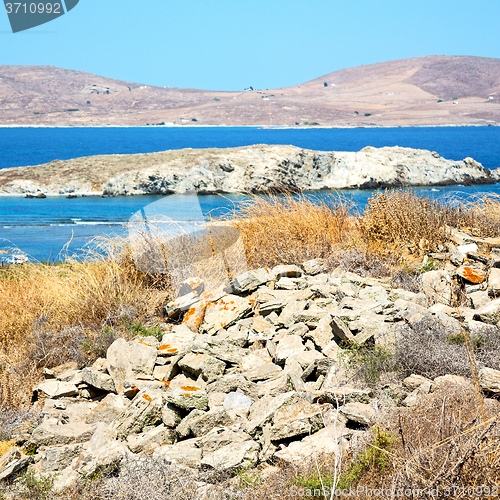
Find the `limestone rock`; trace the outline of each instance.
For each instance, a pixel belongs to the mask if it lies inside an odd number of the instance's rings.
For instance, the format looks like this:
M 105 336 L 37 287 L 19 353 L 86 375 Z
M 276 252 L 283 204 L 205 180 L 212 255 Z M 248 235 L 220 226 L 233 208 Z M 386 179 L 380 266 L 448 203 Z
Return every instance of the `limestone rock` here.
M 319 456 L 323 453 L 330 456 L 339 455 L 347 443 L 346 439 L 351 435 L 353 431 L 345 427 L 341 423 L 329 425 L 310 436 L 305 436 L 302 440 L 292 442 L 285 448 L 273 454 L 278 458 L 298 465 L 308 461 L 315 456 Z
M 228 295 L 216 301 L 209 304 L 206 310 L 203 322 L 201 326 L 202 330 L 210 334 L 214 334 L 220 330 L 229 327 L 245 316 L 251 311 L 252 307 L 250 303 L 247 299 L 234 295 Z
M 174 428 L 178 426 L 182 420 L 182 416 L 180 412 L 180 409 L 169 403 L 168 403 L 163 406 L 161 416 L 162 414 L 162 421 L 166 426 L 170 428 Z
M 112 423 L 112 428 L 115 429 L 119 438 L 124 438 L 131 434 L 136 434 L 141 432 L 144 427 L 155 424 L 161 421 L 161 413 L 163 402 L 161 393 L 157 393 L 150 391 L 140 391 L 125 409 Z
M 182 282 L 179 288 L 178 297 L 181 297 L 194 292 L 198 295 L 201 295 L 204 291 L 205 287 L 205 283 L 203 279 L 196 277 L 192 277 Z
M 48 446 L 69 444 L 76 443 L 81 443 L 89 440 L 94 432 L 96 426 L 78 422 L 63 424 L 59 424 L 53 421 L 45 420 L 34 430 L 28 442 L 28 445 L 41 446 Z
M 82 370 L 82 378 L 83 382 L 95 388 L 108 392 L 115 392 L 115 386 L 113 380 L 110 375 L 108 375 L 91 367 L 87 367 Z
M 484 368 L 479 371 L 479 383 L 482 389 L 490 393 L 496 394 L 500 394 L 500 371 L 490 368 Z
M 431 303 L 438 302 L 447 305 L 451 305 L 452 293 L 451 279 L 446 271 L 429 271 L 422 274 L 422 286 L 425 293 Z
M 74 384 L 67 382 L 63 382 L 56 380 L 48 380 L 50 381 L 43 382 L 36 387 L 36 390 L 43 393 L 47 396 L 51 398 L 58 398 L 65 397 L 74 396 L 78 395 L 78 388 Z
M 129 403 L 124 397 L 113 394 L 109 394 L 99 402 L 99 404 L 86 416 L 86 423 L 91 424 L 96 424 L 100 422 L 108 424 L 110 423 L 125 410 Z
M 122 339 L 118 339 L 108 348 L 106 366 L 107 370 L 114 382 L 115 388 L 118 393 L 123 392 L 126 379 L 132 379 L 139 375 L 152 376 L 153 370 L 157 356 L 157 349 L 154 348 L 142 341 L 129 343 Z
M 160 424 L 147 432 L 137 435 L 129 435 L 127 438 L 127 447 L 134 453 L 148 453 L 162 445 L 173 444 L 176 439 L 176 431 L 161 424 Z
M 166 398 L 169 403 L 179 408 L 186 410 L 198 409 L 203 411 L 208 409 L 208 397 L 206 392 L 198 387 L 193 385 L 194 386 L 183 386 L 173 390 L 171 390 L 167 393 Z
M 31 462 L 32 458 L 24 454 L 20 448 L 14 446 L 7 451 L 4 455 L 0 457 L 0 481 L 8 478 L 15 473 L 21 470 L 25 467 Z
M 199 468 L 202 460 L 202 451 L 199 447 L 199 438 L 195 438 L 182 441 L 173 445 L 166 445 L 155 449 L 153 453 L 153 458 L 167 460 L 168 462 L 178 464 L 189 467 Z
M 237 391 L 228 393 L 224 400 L 223 405 L 224 410 L 229 412 L 247 411 L 249 410 L 253 403 L 252 399 L 245 395 Z
M 320 429 L 323 425 L 321 414 L 323 410 L 317 405 L 311 404 L 304 400 L 299 400 L 290 404 L 286 404 L 277 409 L 272 419 L 271 436 L 271 440 L 277 441 L 297 436 L 301 436 L 309 433 L 313 433 Z
M 270 270 L 266 268 L 260 268 L 262 269 L 251 270 L 244 273 L 236 277 L 231 283 L 231 289 L 234 291 L 232 292 L 237 294 L 253 290 L 257 288 L 261 285 L 266 283 L 271 280 Z
M 256 465 L 259 455 L 260 449 L 260 445 L 255 441 L 245 432 L 222 429 L 217 429 L 203 438 L 200 442 L 203 452 L 203 457 L 201 461 L 202 466 L 207 466 L 219 470 L 232 470 L 238 468 L 244 469 Z
M 369 404 L 365 404 L 357 402 L 352 402 L 346 404 L 340 408 L 340 412 L 349 420 L 356 422 L 362 425 L 371 425 L 375 420 L 376 412 Z
M 463 265 L 456 269 L 456 274 L 465 280 L 470 283 L 477 284 L 482 283 L 486 278 L 486 272 L 480 269 L 472 267 L 465 265 Z
M 308 275 L 316 275 L 325 271 L 326 269 L 326 262 L 322 259 L 312 259 L 301 264 L 301 267 L 304 273 Z
M 474 314 L 474 319 L 480 321 L 491 324 L 496 325 L 500 320 L 500 299 L 495 299 L 488 304 L 484 306 L 477 310 L 476 314 Z
M 276 352 L 276 361 L 279 363 L 284 363 L 287 358 L 298 354 L 306 350 L 305 346 L 303 345 L 301 337 L 296 335 L 287 335 L 280 340 L 277 345 Z
M 166 357 L 182 356 L 191 350 L 191 348 L 196 336 L 186 325 L 176 325 L 171 332 L 167 333 L 163 336 L 162 341 L 158 349 L 159 356 Z
M 201 375 L 206 382 L 210 383 L 220 378 L 224 373 L 226 367 L 225 363 L 209 355 L 191 352 L 185 355 L 178 363 L 179 368 L 197 377 Z

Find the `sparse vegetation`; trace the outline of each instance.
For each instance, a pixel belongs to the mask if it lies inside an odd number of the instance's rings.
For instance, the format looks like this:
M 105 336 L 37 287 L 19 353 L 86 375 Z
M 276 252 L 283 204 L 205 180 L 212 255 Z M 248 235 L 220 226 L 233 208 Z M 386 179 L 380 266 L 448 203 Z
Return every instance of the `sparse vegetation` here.
M 490 487 L 500 481 L 498 403 L 484 400 L 484 414 L 479 409 L 472 384 L 455 387 L 434 387 L 424 404 L 391 412 L 383 426 L 372 429 L 371 441 L 358 450 L 348 448 L 336 476 L 332 476 L 332 457 L 318 457 L 300 466 L 279 464 L 272 474 L 250 469 L 227 474 L 215 471 L 184 472 L 147 454 L 129 463 L 101 469 L 90 479 L 57 496 L 52 491 L 53 480 L 26 473 L 13 485 L 19 498 L 82 500 L 116 498 L 135 500 L 162 498 L 195 499 L 199 493 L 193 485 L 201 480 L 208 484 L 207 498 L 219 498 L 222 492 L 243 498 L 292 499 L 291 488 L 295 486 L 316 491 L 335 482 L 339 489 L 357 486 L 395 488 L 467 487 L 479 484 Z M 135 261 L 126 240 L 102 242 L 102 256 L 94 254 L 85 262 L 69 259 L 60 265 L 28 264 L 0 268 L 0 400 L 3 407 L 0 422 L 0 456 L 14 444 L 13 431 L 25 423 L 36 422 L 38 417 L 23 409 L 29 406 L 32 385 L 38 380 L 42 369 L 75 360 L 81 367 L 104 355 L 107 348 L 117 337 L 154 336 L 160 340 L 164 332 L 158 322 L 160 306 L 171 295 L 172 284 L 169 275 L 144 271 Z M 450 225 L 479 236 L 500 235 L 500 203 L 496 197 L 484 197 L 467 204 L 438 202 L 421 197 L 410 191 L 385 191 L 372 196 L 364 213 L 357 213 L 347 199 L 336 196 L 307 197 L 303 195 L 280 194 L 252 197 L 235 212 L 232 223 L 242 236 L 249 267 L 271 267 L 278 264 L 298 264 L 313 258 L 323 258 L 329 270 L 338 267 L 365 276 L 382 276 L 400 288 L 419 292 L 422 273 L 441 267 L 440 261 L 421 257 L 446 247 Z M 482 331 L 468 331 L 459 320 L 444 322 L 412 317 L 400 322 L 394 344 L 379 345 L 344 343 L 340 359 L 352 379 L 382 395 L 393 381 L 415 373 L 431 379 L 449 374 L 471 377 L 469 345 L 478 368 L 500 366 L 500 341 L 497 328 L 485 324 Z M 37 451 L 25 448 L 25 454 Z

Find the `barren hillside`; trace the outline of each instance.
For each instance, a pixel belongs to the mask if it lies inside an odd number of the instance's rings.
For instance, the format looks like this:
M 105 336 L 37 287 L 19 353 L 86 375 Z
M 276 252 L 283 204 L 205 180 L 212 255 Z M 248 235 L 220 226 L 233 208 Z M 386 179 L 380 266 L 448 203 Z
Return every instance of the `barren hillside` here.
M 83 72 L 47 66 L 0 66 L 0 125 L 64 126 L 149 125 L 163 124 L 181 126 L 197 125 L 324 126 L 329 127 L 443 125 L 484 125 L 500 123 L 500 59 L 465 56 L 427 56 L 339 70 L 300 85 L 278 89 L 226 92 L 160 87 L 115 80 Z

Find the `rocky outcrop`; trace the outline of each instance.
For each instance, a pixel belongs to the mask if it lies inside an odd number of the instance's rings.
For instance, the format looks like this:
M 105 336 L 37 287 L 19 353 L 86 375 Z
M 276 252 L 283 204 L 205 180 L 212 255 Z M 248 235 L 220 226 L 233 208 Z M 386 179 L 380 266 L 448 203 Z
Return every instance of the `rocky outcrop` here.
M 469 157 L 462 161 L 446 160 L 434 152 L 400 147 L 387 147 L 381 148 L 367 147 L 358 152 L 321 152 L 306 150 L 291 146 L 258 146 L 213 150 L 183 150 L 145 155 L 119 155 L 96 157 L 102 159 L 101 163 L 110 163 L 105 170 L 90 166 L 93 159 L 80 159 L 43 166 L 4 170 L 0 172 L 0 194 L 29 194 L 44 193 L 48 195 L 74 194 L 135 195 L 166 195 L 194 190 L 200 194 L 249 192 L 259 193 L 283 188 L 292 191 L 333 189 L 367 189 L 389 187 L 449 185 L 457 184 L 495 183 L 499 177 Z M 71 172 L 71 183 L 68 183 L 68 172 Z M 89 176 L 93 177 L 92 185 L 88 181 Z M 44 176 L 44 169 L 51 174 Z
M 43 402 L 42 419 L 28 434 L 15 438 L 16 444 L 0 461 L 0 479 L 9 477 L 27 468 L 41 475 L 57 474 L 57 485 L 62 488 L 113 464 L 125 462 L 135 456 L 148 455 L 179 467 L 225 470 L 244 469 L 275 458 L 295 463 L 321 452 L 336 453 L 349 448 L 357 438 L 378 422 L 386 408 L 418 406 L 431 392 L 443 386 L 472 383 L 459 375 L 443 375 L 432 379 L 413 374 L 398 384 L 389 384 L 383 397 L 350 376 L 342 359 L 343 342 L 391 347 L 400 332 L 423 320 L 450 334 L 450 341 L 461 341 L 460 335 L 488 330 L 499 336 L 500 300 L 496 298 L 496 271 L 500 266 L 499 255 L 476 244 L 472 252 L 462 245 L 438 256 L 443 260 L 464 251 L 459 263 L 468 265 L 473 273 L 465 276 L 447 260 L 442 270 L 424 273 L 422 292 L 415 293 L 393 287 L 384 281 L 341 271 L 324 272 L 325 263 L 318 259 L 296 266 L 284 266 L 250 271 L 233 279 L 234 286 L 207 299 L 200 279 L 197 287 L 182 287 L 180 293 L 192 295 L 189 304 L 198 303 L 202 320 L 194 325 L 186 312 L 190 306 L 180 307 L 175 320 L 168 319 L 168 312 L 176 308 L 167 302 L 161 340 L 153 336 L 118 339 L 108 348 L 107 357 L 79 371 L 72 362 L 45 372 L 46 381 L 35 386 L 33 395 Z M 480 365 L 479 382 L 485 393 L 500 394 L 500 371 Z M 465 304 L 459 309 L 450 306 L 458 293 L 465 294 Z M 480 285 L 467 278 L 482 273 L 486 276 Z M 483 292 L 480 308 L 473 303 L 478 292 Z

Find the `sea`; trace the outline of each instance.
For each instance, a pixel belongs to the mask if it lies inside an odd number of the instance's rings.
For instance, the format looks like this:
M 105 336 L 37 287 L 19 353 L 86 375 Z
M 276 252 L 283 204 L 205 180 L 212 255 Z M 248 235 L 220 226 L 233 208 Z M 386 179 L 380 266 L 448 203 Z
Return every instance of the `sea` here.
M 301 129 L 275 129 L 247 127 L 135 127 L 107 128 L 0 128 L 0 169 L 41 164 L 52 161 L 103 154 L 123 154 L 146 153 L 185 148 L 223 148 L 263 144 L 286 144 L 319 151 L 358 151 L 365 147 L 401 146 L 436 151 L 444 158 L 458 160 L 471 157 L 489 169 L 500 168 L 500 127 L 413 127 L 409 128 Z M 0 197 L 0 261 L 10 254 L 26 255 L 31 261 L 52 262 L 63 260 L 69 256 L 84 257 L 87 249 L 95 245 L 96 237 L 125 236 L 128 230 L 126 225 L 133 215 L 153 206 L 168 207 L 170 217 L 175 220 L 189 217 L 178 204 L 161 196 L 103 197 L 96 196 L 71 199 L 63 197 L 48 197 L 44 199 L 29 199 L 22 197 Z M 490 185 L 415 188 L 423 195 L 435 198 L 462 199 L 491 192 L 500 194 L 500 184 Z M 248 198 L 241 195 L 208 195 L 196 197 L 202 217 L 227 215 Z M 362 210 L 373 192 L 353 190 L 341 192 L 357 209 Z M 326 191 L 304 193 L 308 196 L 327 196 Z

